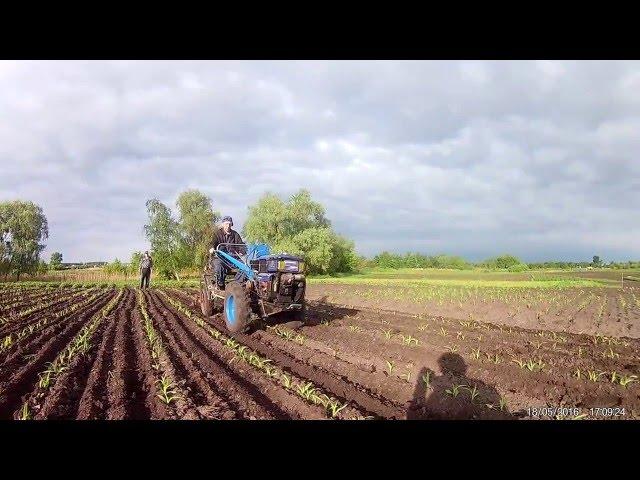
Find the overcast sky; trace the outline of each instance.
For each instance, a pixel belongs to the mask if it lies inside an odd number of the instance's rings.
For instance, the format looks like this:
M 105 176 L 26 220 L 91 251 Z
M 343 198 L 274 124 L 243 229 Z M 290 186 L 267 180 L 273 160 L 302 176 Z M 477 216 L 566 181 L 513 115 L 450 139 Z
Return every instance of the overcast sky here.
M 324 207 L 336 230 L 354 240 L 358 252 L 369 256 L 382 250 L 461 254 L 474 261 L 509 251 L 529 261 L 551 259 L 588 260 L 597 253 L 606 260 L 640 259 L 640 62 L 472 61 L 441 62 L 337 61 L 75 62 L 0 62 L 0 200 L 25 199 L 41 204 L 49 221 L 50 234 L 45 254 L 62 251 L 65 261 L 128 259 L 132 251 L 148 248 L 143 232 L 146 200 L 155 196 L 173 207 L 179 193 L 192 187 L 209 194 L 217 210 L 232 217 L 240 230 L 248 207 L 269 190 L 285 197 L 304 186 Z

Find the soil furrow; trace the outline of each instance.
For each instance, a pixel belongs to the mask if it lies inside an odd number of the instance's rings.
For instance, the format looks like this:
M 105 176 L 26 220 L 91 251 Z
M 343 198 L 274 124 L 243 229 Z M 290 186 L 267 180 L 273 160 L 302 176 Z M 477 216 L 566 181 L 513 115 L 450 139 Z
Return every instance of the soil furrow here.
M 84 355 L 78 355 L 74 357 L 69 368 L 58 377 L 48 393 L 40 411 L 35 418 L 56 419 L 75 419 L 77 415 L 82 397 L 87 388 L 89 378 L 99 353 L 95 346 L 115 322 L 115 312 L 124 304 L 127 295 L 126 291 L 106 318 L 102 318 L 91 340 L 93 347 Z
M 116 323 L 111 317 L 106 322 L 106 326 L 101 336 L 101 341 L 96 353 L 96 357 L 88 377 L 86 385 L 79 402 L 76 417 L 79 419 L 103 419 L 107 400 L 105 392 L 105 386 L 112 368 L 113 362 L 113 348 L 115 340 L 115 331 Z
M 113 291 L 110 295 L 106 293 L 81 312 L 75 312 L 69 320 L 59 329 L 55 327 L 44 331 L 40 338 L 34 340 L 21 352 L 14 352 L 14 357 L 9 359 L 3 365 L 3 369 L 0 373 L 0 418 L 11 418 L 19 404 L 22 396 L 28 393 L 30 388 L 36 383 L 38 374 L 44 369 L 46 363 L 54 360 L 57 355 L 90 319 L 98 311 L 114 296 Z M 30 360 L 25 365 L 20 365 L 20 361 L 24 359 L 25 353 L 32 355 Z
M 200 346 L 192 342 L 179 328 L 175 319 L 175 314 L 160 301 L 156 294 L 147 293 L 151 314 L 156 318 L 161 317 L 162 321 L 158 322 L 161 333 L 172 354 L 179 364 L 190 388 L 196 404 L 203 410 L 213 409 L 212 413 L 218 417 L 227 419 L 234 418 L 275 418 L 279 412 L 274 415 L 275 406 L 259 404 L 256 400 L 262 395 L 257 388 L 252 392 L 242 389 L 239 384 L 246 383 L 238 378 L 232 381 L 228 377 L 228 373 L 206 355 L 202 353 Z M 205 365 L 204 369 L 201 364 Z
M 403 411 L 388 401 L 376 397 L 370 392 L 363 391 L 351 383 L 349 379 L 345 377 L 340 378 L 327 371 L 319 369 L 304 363 L 287 353 L 275 349 L 246 334 L 234 334 L 234 338 L 243 344 L 272 360 L 277 364 L 297 375 L 310 381 L 328 393 L 343 401 L 356 404 L 365 412 L 370 415 L 386 418 L 403 418 Z M 221 330 L 225 331 L 224 321 L 217 314 L 213 320 L 207 319 L 212 325 Z M 190 307 L 194 313 L 198 314 L 194 307 Z
M 164 301 L 161 295 L 156 295 L 163 307 L 171 311 L 188 337 L 203 350 L 206 359 L 223 359 L 222 367 L 231 371 L 236 382 L 249 378 L 251 382 L 249 385 L 254 395 L 261 392 L 273 402 L 279 405 L 281 409 L 286 410 L 289 417 L 311 419 L 323 419 L 327 417 L 323 409 L 315 405 L 311 405 L 292 393 L 268 380 L 252 368 L 244 368 L 242 361 L 225 363 L 224 359 L 229 357 L 229 353 L 217 341 L 213 339 L 190 319 L 184 317 L 181 313 L 176 311 Z M 257 385 L 258 391 L 254 390 Z

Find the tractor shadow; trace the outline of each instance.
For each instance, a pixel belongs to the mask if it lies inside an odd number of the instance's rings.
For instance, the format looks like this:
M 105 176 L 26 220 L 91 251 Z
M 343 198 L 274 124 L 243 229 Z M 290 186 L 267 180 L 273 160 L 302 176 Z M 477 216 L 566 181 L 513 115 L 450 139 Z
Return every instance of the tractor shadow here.
M 517 418 L 508 411 L 507 405 L 501 404 L 501 397 L 496 388 L 478 379 L 474 379 L 467 376 L 467 366 L 464 360 L 459 354 L 445 353 L 437 360 L 442 374 L 438 376 L 433 370 L 423 367 L 418 375 L 412 399 L 406 413 L 406 419 L 411 420 L 450 420 L 481 419 L 504 420 Z
M 323 324 L 327 324 L 357 315 L 361 311 L 356 308 L 340 306 L 327 301 L 327 296 L 325 295 L 319 299 L 307 302 L 307 319 L 306 324 L 309 326 L 313 326 Z
M 357 309 L 338 306 L 327 302 L 327 295 L 317 300 L 307 301 L 307 313 L 305 322 L 297 321 L 292 319 L 292 314 L 288 312 L 281 312 L 270 316 L 265 320 L 256 324 L 254 330 L 263 330 L 267 327 L 282 326 L 296 330 L 304 326 L 316 326 L 322 324 L 328 325 L 333 322 L 356 315 L 361 311 Z

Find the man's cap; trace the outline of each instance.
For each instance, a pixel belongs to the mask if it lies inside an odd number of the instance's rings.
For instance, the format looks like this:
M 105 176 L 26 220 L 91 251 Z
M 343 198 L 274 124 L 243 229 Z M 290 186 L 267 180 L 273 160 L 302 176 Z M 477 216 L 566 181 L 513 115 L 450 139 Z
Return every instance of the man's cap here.
M 222 223 L 229 222 L 232 227 L 233 225 L 233 221 L 231 216 L 224 216 L 222 219 Z

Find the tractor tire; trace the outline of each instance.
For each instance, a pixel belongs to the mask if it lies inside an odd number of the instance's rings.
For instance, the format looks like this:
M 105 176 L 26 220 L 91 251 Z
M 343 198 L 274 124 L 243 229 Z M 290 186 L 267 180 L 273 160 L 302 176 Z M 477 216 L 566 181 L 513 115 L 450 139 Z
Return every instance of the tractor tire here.
M 245 331 L 251 323 L 252 315 L 250 294 L 239 282 L 233 281 L 228 283 L 225 290 L 224 309 L 223 316 L 227 330 L 232 333 L 237 333 Z
M 202 313 L 205 317 L 209 317 L 213 315 L 214 306 L 205 287 L 203 286 L 200 293 L 200 304 Z

